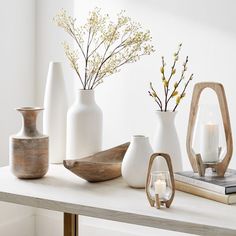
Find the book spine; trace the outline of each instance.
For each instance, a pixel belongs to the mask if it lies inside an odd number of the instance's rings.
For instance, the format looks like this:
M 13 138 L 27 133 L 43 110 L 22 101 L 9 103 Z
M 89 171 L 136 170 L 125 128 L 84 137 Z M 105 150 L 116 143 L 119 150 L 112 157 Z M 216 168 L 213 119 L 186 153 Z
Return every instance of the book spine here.
M 208 190 L 213 191 L 217 193 L 225 195 L 225 189 L 224 187 L 213 184 L 199 180 L 194 179 L 192 178 L 177 174 L 175 174 L 175 179 L 182 182 L 198 187 L 203 188 Z
M 215 192 L 211 192 L 211 191 L 190 185 L 182 182 L 176 181 L 175 180 L 176 188 L 177 190 L 192 194 L 198 196 L 212 200 L 226 204 L 229 204 L 227 205 L 234 203 L 233 201 L 230 201 L 230 197 L 229 195 L 225 195 L 219 194 Z

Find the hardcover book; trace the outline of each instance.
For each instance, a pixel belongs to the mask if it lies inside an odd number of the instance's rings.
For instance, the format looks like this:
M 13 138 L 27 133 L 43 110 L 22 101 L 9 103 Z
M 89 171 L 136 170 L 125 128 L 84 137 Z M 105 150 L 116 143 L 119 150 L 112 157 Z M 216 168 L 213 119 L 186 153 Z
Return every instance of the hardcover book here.
M 192 194 L 198 196 L 208 199 L 212 200 L 226 204 L 235 204 L 236 202 L 236 194 L 230 194 L 226 195 L 224 194 L 220 194 L 216 192 L 210 191 L 206 189 L 194 186 L 193 185 L 178 181 L 175 181 L 176 187 L 177 190 Z
M 175 175 L 175 180 L 185 183 L 211 191 L 217 192 L 217 193 L 226 195 L 229 194 L 236 193 L 236 170 L 230 169 L 228 169 L 224 177 L 220 177 L 218 176 L 213 172 L 206 172 L 206 175 L 203 177 L 199 176 L 199 174 L 191 171 L 176 172 Z

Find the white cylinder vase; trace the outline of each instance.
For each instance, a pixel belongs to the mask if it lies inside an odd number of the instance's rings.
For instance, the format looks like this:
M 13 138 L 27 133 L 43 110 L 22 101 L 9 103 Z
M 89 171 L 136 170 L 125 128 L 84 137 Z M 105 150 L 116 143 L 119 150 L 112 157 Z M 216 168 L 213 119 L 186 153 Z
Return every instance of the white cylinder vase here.
M 136 135 L 134 136 L 133 136 L 129 147 L 124 157 L 122 164 L 122 175 L 127 184 L 131 187 L 136 188 L 144 188 L 145 186 L 146 180 L 149 161 L 150 157 L 153 153 L 153 151 L 151 145 L 150 145 L 148 137 L 147 137 L 140 135 Z
M 66 120 L 68 105 L 66 90 L 62 68 L 61 62 L 50 62 L 49 67 L 47 78 L 45 93 L 44 100 L 44 106 L 45 110 L 43 116 L 43 133 L 49 136 L 49 163 L 62 163 L 63 159 L 65 159 L 66 155 Z
M 180 145 L 178 136 L 175 124 L 175 119 L 177 112 L 168 111 L 166 112 L 156 111 L 157 121 L 157 125 L 156 132 L 154 137 L 153 148 L 154 152 L 165 153 L 169 154 L 171 158 L 173 169 L 175 172 L 183 170 L 182 159 Z M 160 158 L 157 162 L 157 169 L 160 170 L 167 170 L 167 167 L 165 162 Z
M 101 151 L 102 145 L 103 116 L 102 111 L 95 101 L 95 97 L 94 90 L 78 90 L 76 100 L 73 104 L 68 111 L 67 116 L 67 150 L 66 159 L 76 159 L 88 156 L 97 152 Z

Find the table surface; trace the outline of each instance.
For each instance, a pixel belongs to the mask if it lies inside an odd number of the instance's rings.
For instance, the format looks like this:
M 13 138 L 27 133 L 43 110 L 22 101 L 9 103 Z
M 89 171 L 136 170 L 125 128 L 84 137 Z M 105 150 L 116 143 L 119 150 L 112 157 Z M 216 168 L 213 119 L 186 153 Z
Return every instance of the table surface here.
M 8 202 L 52 210 L 94 217 L 111 220 L 176 231 L 202 235 L 236 235 L 236 205 L 227 205 L 177 191 L 173 202 L 170 209 L 165 208 L 158 210 L 149 206 L 144 189 L 133 189 L 128 187 L 121 177 L 114 180 L 97 183 L 89 183 L 70 172 L 61 165 L 50 165 L 49 172 L 44 178 L 36 180 L 21 180 L 12 175 L 9 167 L 4 167 L 0 168 L 0 201 Z

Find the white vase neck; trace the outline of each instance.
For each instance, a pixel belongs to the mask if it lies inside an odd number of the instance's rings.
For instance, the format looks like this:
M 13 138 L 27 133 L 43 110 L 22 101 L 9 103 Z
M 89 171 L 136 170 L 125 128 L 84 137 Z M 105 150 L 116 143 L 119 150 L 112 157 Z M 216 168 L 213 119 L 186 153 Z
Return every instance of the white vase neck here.
M 163 123 L 174 123 L 177 112 L 175 111 L 176 112 L 168 111 L 166 112 L 156 111 L 156 114 L 159 120 Z
M 89 105 L 96 104 L 95 99 L 94 90 L 78 90 L 77 95 L 77 102 L 80 102 L 78 103 Z
M 131 143 L 145 143 L 149 142 L 149 138 L 145 136 L 141 135 L 134 135 L 133 137 L 132 135 Z

